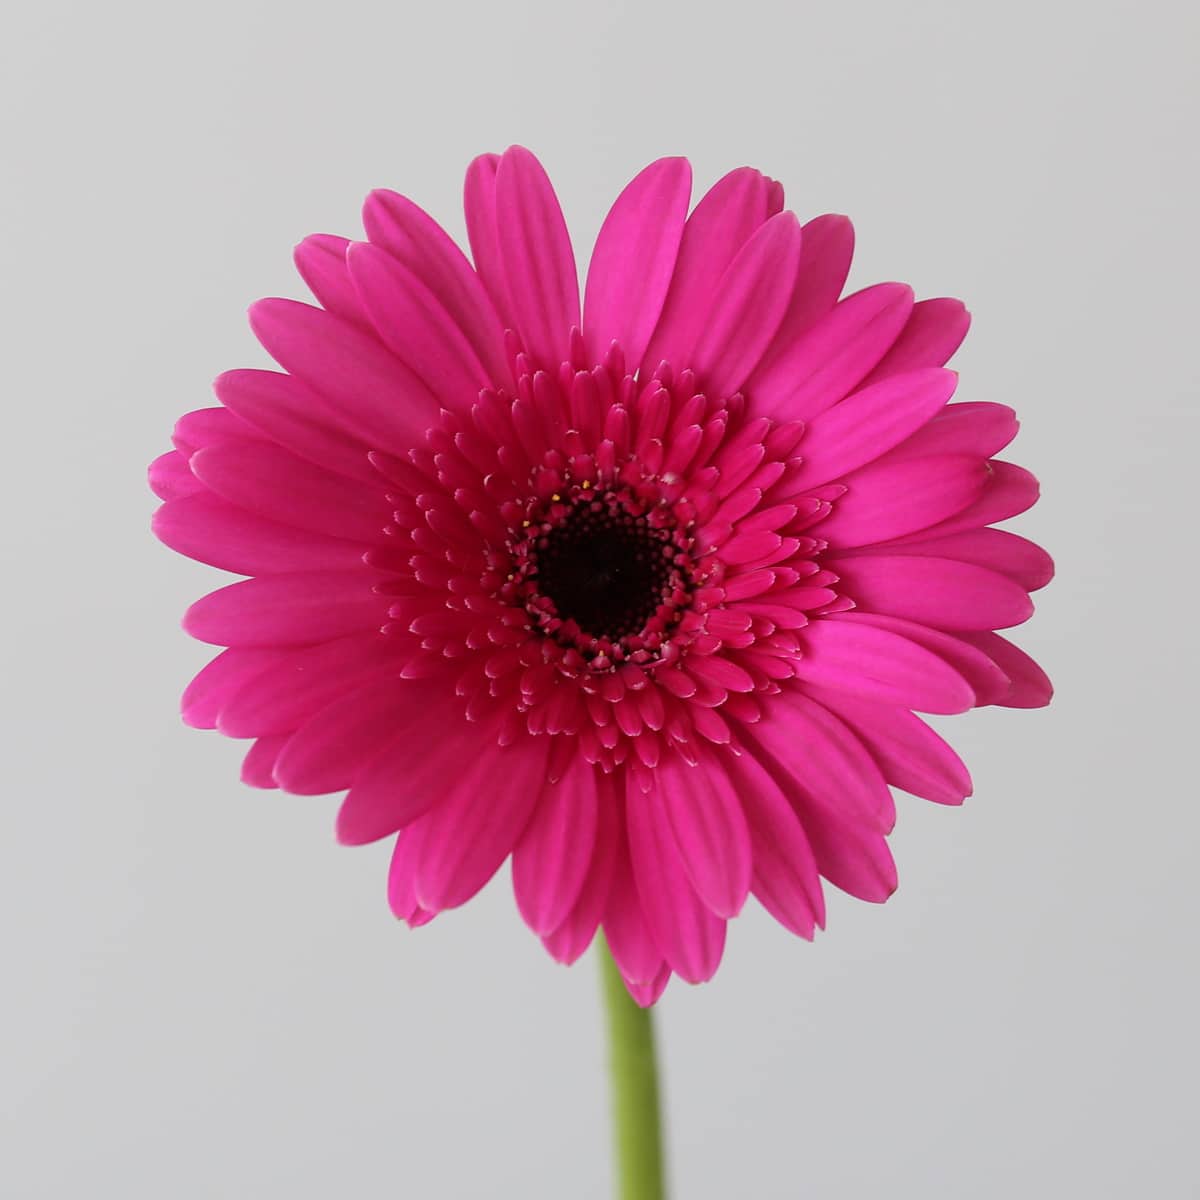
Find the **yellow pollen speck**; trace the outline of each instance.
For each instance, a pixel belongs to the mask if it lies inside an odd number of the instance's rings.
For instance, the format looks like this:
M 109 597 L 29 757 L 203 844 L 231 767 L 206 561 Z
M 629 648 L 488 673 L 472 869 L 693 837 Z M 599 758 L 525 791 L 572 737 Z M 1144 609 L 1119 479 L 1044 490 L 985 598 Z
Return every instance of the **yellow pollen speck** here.
M 587 490 L 591 488 L 591 482 L 587 480 L 584 480 L 581 485 L 584 490 Z
M 532 523 L 527 519 L 522 521 L 522 528 L 528 528 Z
M 551 497 L 552 501 L 557 502 L 561 500 L 561 495 L 558 493 L 554 493 Z

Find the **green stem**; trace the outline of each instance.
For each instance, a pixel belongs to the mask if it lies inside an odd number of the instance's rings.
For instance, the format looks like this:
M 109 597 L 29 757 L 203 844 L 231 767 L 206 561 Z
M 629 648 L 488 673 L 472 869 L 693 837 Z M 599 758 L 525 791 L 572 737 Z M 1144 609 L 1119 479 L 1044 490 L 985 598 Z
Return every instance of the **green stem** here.
M 608 1021 L 614 1130 L 616 1195 L 619 1200 L 666 1200 L 657 1071 L 652 1010 L 639 1008 L 630 997 L 606 943 L 599 939 L 600 967 Z

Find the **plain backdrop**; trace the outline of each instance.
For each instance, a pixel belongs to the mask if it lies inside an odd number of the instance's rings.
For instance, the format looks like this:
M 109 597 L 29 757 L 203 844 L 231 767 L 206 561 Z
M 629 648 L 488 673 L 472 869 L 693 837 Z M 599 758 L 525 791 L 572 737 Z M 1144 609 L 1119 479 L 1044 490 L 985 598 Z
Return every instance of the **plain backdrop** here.
M 976 324 L 959 358 L 960 396 L 1016 405 L 1024 428 L 1010 455 L 1042 477 L 1044 501 L 1017 524 L 1055 553 L 1060 573 L 1019 638 L 1053 673 L 1059 694 L 1048 711 L 983 710 L 941 724 L 974 770 L 977 795 L 960 811 L 902 798 L 894 843 L 902 887 L 884 908 L 832 893 L 827 932 L 809 946 L 752 911 L 736 922 L 718 979 L 700 989 L 674 983 L 659 1009 L 676 1197 L 791 1199 L 1196 1196 L 1196 733 L 1197 315 L 1195 9 L 1162 3 L 588 3 L 70 3 L 8 6 L 3 27 L 0 280 L 3 313 L 3 835 L 1 849 L 0 1196 L 24 1198 L 604 1198 L 610 1186 L 606 1077 L 594 961 L 557 967 L 518 921 L 506 872 L 475 902 L 414 934 L 397 925 L 384 903 L 387 848 L 339 849 L 331 837 L 335 800 L 250 791 L 236 781 L 240 745 L 181 726 L 176 696 L 208 654 L 177 628 L 183 607 L 224 578 L 155 544 L 143 472 L 180 412 L 209 403 L 209 380 L 226 367 L 266 364 L 244 323 L 244 307 L 260 294 L 305 295 L 290 266 L 290 246 L 308 231 L 357 233 L 359 200 L 374 185 L 408 192 L 461 237 L 460 183 L 470 157 L 520 140 L 541 155 L 560 192 L 583 261 L 610 200 L 638 168 L 663 153 L 691 156 L 699 189 L 743 162 L 782 179 L 800 216 L 846 211 L 859 231 L 852 287 L 892 277 L 968 301 Z

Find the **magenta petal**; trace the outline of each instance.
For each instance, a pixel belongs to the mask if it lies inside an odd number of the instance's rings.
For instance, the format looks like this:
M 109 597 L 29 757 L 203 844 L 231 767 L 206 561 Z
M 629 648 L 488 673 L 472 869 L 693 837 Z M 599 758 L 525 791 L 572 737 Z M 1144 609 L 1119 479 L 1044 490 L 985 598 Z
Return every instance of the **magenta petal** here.
M 380 486 L 370 487 L 307 462 L 279 446 L 239 439 L 226 441 L 198 451 L 191 460 L 193 472 L 218 495 L 238 506 L 270 520 L 334 538 L 369 543 L 382 541 L 384 528 L 392 519 L 393 506 L 388 504 Z
M 658 321 L 675 266 L 688 208 L 692 176 L 690 164 L 683 158 L 663 158 L 647 167 L 625 188 L 612 207 L 598 235 L 588 271 L 584 309 L 584 332 L 592 361 L 601 362 L 611 343 L 618 341 L 630 365 L 639 363 Z
M 282 753 L 275 769 L 276 778 L 281 787 L 296 794 L 319 794 L 336 791 L 349 786 L 369 762 L 386 747 L 398 728 L 411 717 L 415 700 L 422 690 L 412 682 L 390 677 L 363 684 L 320 711 L 296 731 Z
M 591 943 L 609 902 L 619 839 L 624 836 L 618 808 L 619 800 L 611 776 L 603 776 L 598 783 L 599 801 L 597 805 L 595 840 L 587 872 L 575 903 L 561 924 L 541 940 L 556 961 L 567 963 L 575 962 Z
M 241 780 L 249 786 L 265 789 L 273 789 L 279 787 L 273 775 L 275 765 L 284 747 L 290 738 L 291 733 L 283 733 L 260 738 L 255 741 L 243 760 L 240 776 Z
M 289 652 L 234 692 L 220 713 L 219 728 L 231 737 L 255 737 L 293 730 L 344 694 L 382 673 L 398 674 L 403 661 L 404 645 L 399 640 L 372 630 Z
M 914 555 L 954 559 L 990 569 L 1007 576 L 1027 591 L 1035 591 L 1047 585 L 1054 576 L 1054 562 L 1039 545 L 1009 531 L 991 528 L 974 528 L 926 540 L 858 548 L 853 555 Z
M 438 223 L 407 197 L 382 189 L 372 192 L 363 207 L 363 221 L 369 240 L 389 253 L 417 277 L 468 339 L 476 356 L 497 385 L 510 379 L 501 322 L 496 308 L 479 276 L 473 271 L 464 254 Z
M 413 919 L 424 912 L 416 899 L 416 871 L 420 860 L 423 841 L 423 822 L 418 821 L 399 833 L 391 856 L 387 884 L 387 895 L 389 907 L 396 917 L 412 925 L 421 923 Z
M 425 842 L 417 874 L 417 898 L 427 911 L 438 911 L 464 904 L 488 882 L 517 844 L 534 809 L 544 777 L 549 738 L 543 737 L 530 740 L 518 749 L 490 749 L 471 758 L 459 753 L 460 771 L 445 778 L 446 797 L 425 816 Z
M 881 459 L 843 478 L 847 493 L 834 503 L 832 514 L 815 529 L 835 550 L 891 540 L 936 526 L 970 508 L 989 482 L 990 469 L 984 461 L 963 455 L 948 455 L 894 462 Z
M 350 845 L 364 844 L 385 837 L 416 821 L 446 797 L 461 770 L 462 742 L 469 728 L 449 697 L 433 697 L 417 682 L 408 682 L 403 718 L 395 721 L 396 734 L 380 752 L 369 760 L 355 777 L 337 815 L 336 832 L 339 842 Z
M 801 822 L 771 774 L 750 754 L 730 758 L 723 766 L 736 785 L 743 804 L 752 842 L 754 863 L 752 891 L 765 908 L 786 928 L 804 938 L 811 939 L 815 929 L 824 925 L 825 905 L 817 864 Z
M 641 363 L 645 371 L 653 371 L 663 359 L 678 364 L 688 363 L 706 315 L 716 297 L 717 284 L 732 261 L 758 228 L 782 207 L 782 196 L 774 183 L 752 168 L 740 168 L 724 176 L 702 197 L 685 225 L 673 278 L 659 320 Z
M 935 298 L 921 301 L 914 305 L 907 322 L 892 347 L 864 382 L 873 383 L 897 374 L 927 367 L 942 367 L 953 355 L 965 337 L 970 325 L 970 315 L 960 300 L 949 298 Z
M 349 274 L 346 261 L 346 253 L 350 243 L 345 237 L 317 234 L 305 238 L 295 247 L 293 257 L 298 271 L 321 306 L 330 313 L 356 324 L 366 325 L 366 318 Z
M 932 713 L 961 713 L 974 706 L 975 696 L 968 683 L 941 658 L 906 638 L 889 631 L 840 620 L 833 615 L 813 622 L 798 633 L 802 656 L 795 665 L 795 675 L 803 681 L 845 691 L 881 702 Z
M 1015 626 L 1028 619 L 1034 608 L 1026 591 L 1008 577 L 969 563 L 930 557 L 873 555 L 828 561 L 827 566 L 840 576 L 840 589 L 862 609 L 901 617 L 937 628 L 956 630 L 990 630 Z
M 798 776 L 806 792 L 834 806 L 840 806 L 850 820 L 888 833 L 895 823 L 895 804 L 880 769 L 854 733 L 836 716 L 793 687 L 780 694 L 776 710 L 753 727 L 754 740 L 768 750 L 781 768 Z
M 896 633 L 932 652 L 956 670 L 971 687 L 976 697 L 976 705 L 988 704 L 1008 692 L 1010 684 L 1008 677 L 987 655 L 962 641 L 959 637 L 911 620 L 879 613 L 856 610 L 839 614 L 839 620 L 868 625 Z
M 379 627 L 385 622 L 389 601 L 372 592 L 372 576 L 364 571 L 309 571 L 249 579 L 224 587 L 200 599 L 189 608 L 182 622 L 186 631 L 199 640 L 227 646 L 305 645 Z
M 676 755 L 669 755 L 656 767 L 656 789 L 671 828 L 686 871 L 697 894 L 717 917 L 734 917 L 740 912 L 750 888 L 752 860 L 749 832 L 738 796 L 720 767 L 706 756 L 695 767 Z
M 236 506 L 206 491 L 167 502 L 158 509 L 152 520 L 152 531 L 163 543 L 179 553 L 224 570 L 245 575 L 330 570 L 360 571 L 365 546 L 273 522 Z
M 648 984 L 656 978 L 663 965 L 663 955 L 651 931 L 646 914 L 635 883 L 628 849 L 623 844 L 618 850 L 613 871 L 608 903 L 603 922 L 605 938 L 619 970 L 627 984 Z
M 239 689 L 265 670 L 282 660 L 289 652 L 273 648 L 238 648 L 226 650 L 214 658 L 194 677 L 185 690 L 181 699 L 181 714 L 185 723 L 194 728 L 215 729 L 222 710 Z
M 987 654 L 1011 680 L 1010 691 L 1002 698 L 994 701 L 998 706 L 1018 708 L 1034 708 L 1048 705 L 1053 695 L 1053 687 L 1047 675 L 1031 657 L 995 632 L 962 632 L 959 637 Z
M 982 459 L 989 458 L 1003 448 L 1017 435 L 1018 425 L 1014 411 L 1006 406 L 989 402 L 960 402 L 948 406 L 923 427 L 889 453 L 889 460 L 894 461 L 946 454 L 963 454 Z
M 746 389 L 757 411 L 783 421 L 812 419 L 848 395 L 867 375 L 893 343 L 913 307 L 912 289 L 900 283 L 883 283 L 851 295 L 754 374 Z
M 177 499 L 205 491 L 205 487 L 192 473 L 186 456 L 178 451 L 171 450 L 156 458 L 151 464 L 148 470 L 148 478 L 149 486 L 156 496 L 165 501 Z
M 232 438 L 260 438 L 258 431 L 233 412 L 223 407 L 211 407 L 186 413 L 176 422 L 171 439 L 176 449 L 182 454 L 189 458 L 201 448 Z
M 690 362 L 704 388 L 712 395 L 727 396 L 739 390 L 762 356 L 782 321 L 794 289 L 801 248 L 801 228 L 794 214 L 784 211 L 765 222 L 743 247 L 719 281 L 713 303 L 703 319 Z
M 654 941 L 675 971 L 688 982 L 697 983 L 710 979 L 718 967 L 724 948 L 726 921 L 714 915 L 696 894 L 688 878 L 684 862 L 659 795 L 642 792 L 634 783 L 627 790 L 627 816 L 631 859 L 638 892 Z
M 512 872 L 515 897 L 524 920 L 536 934 L 547 936 L 562 924 L 579 896 L 593 856 L 596 839 L 599 770 L 577 755 L 561 780 L 545 785 L 533 816 L 513 854 Z
M 835 713 L 853 729 L 879 765 L 888 783 L 914 795 L 940 804 L 959 805 L 972 791 L 970 775 L 956 753 L 919 718 L 906 709 L 874 702 L 839 691 L 806 685 L 806 691 L 821 704 Z
M 802 247 L 794 292 L 783 322 L 760 368 L 765 372 L 770 370 L 775 357 L 828 313 L 836 305 L 849 272 L 854 246 L 854 230 L 848 218 L 837 214 L 825 214 L 809 221 L 802 226 Z
M 464 210 L 469 241 L 475 269 L 503 323 L 509 328 L 515 325 L 500 249 L 496 209 L 496 179 L 500 156 L 494 153 L 477 156 L 469 165 L 464 184 Z
M 942 537 L 966 530 L 979 528 L 1009 519 L 1025 511 L 1035 503 L 1039 494 L 1038 481 L 1029 471 L 1006 462 L 994 459 L 988 464 L 989 476 L 977 500 L 951 517 L 927 529 L 909 534 L 902 540 L 906 543 Z
M 672 973 L 669 967 L 664 963 L 655 977 L 648 983 L 635 983 L 628 980 L 624 980 L 626 988 L 632 998 L 639 1007 L 647 1008 L 653 1005 L 661 996 L 670 980 Z
M 822 876 L 847 893 L 868 902 L 883 903 L 893 894 L 898 884 L 895 864 L 884 834 L 848 821 L 835 803 L 818 800 L 797 787 L 791 798 L 808 838 Z
M 581 325 L 577 273 L 568 231 L 555 192 L 540 162 L 527 149 L 514 145 L 502 156 L 497 170 L 495 201 L 500 253 L 508 286 L 508 294 L 517 328 L 527 349 L 543 369 L 555 369 L 570 358 L 569 334 Z
M 384 343 L 417 373 L 445 408 L 460 412 L 474 404 L 480 391 L 490 386 L 489 375 L 479 360 L 467 336 L 441 302 L 410 268 L 376 246 L 357 242 L 347 255 L 351 274 L 368 315 Z
M 955 372 L 939 369 L 925 369 L 898 375 L 858 391 L 811 421 L 805 431 L 801 443 L 803 462 L 789 481 L 789 490 L 819 486 L 867 464 L 894 447 L 930 420 L 949 400 L 958 381 Z
M 271 356 L 290 373 L 298 376 L 339 409 L 353 431 L 375 449 L 402 451 L 419 443 L 439 412 L 436 402 L 419 378 L 369 333 L 322 310 L 289 300 L 265 299 L 250 306 L 250 323 L 257 337 Z
M 353 433 L 354 423 L 349 422 L 315 391 L 293 376 L 273 371 L 244 369 L 226 372 L 215 380 L 214 389 L 222 403 L 260 433 L 304 459 L 342 475 L 378 486 L 379 475 L 368 461 L 369 446 Z

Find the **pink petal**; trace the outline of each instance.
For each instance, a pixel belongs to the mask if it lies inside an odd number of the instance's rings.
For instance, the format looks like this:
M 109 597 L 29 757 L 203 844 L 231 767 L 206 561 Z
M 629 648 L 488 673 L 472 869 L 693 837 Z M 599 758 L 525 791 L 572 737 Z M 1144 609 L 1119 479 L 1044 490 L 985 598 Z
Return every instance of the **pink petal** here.
M 750 888 L 752 861 L 749 833 L 739 799 L 724 773 L 705 756 L 695 767 L 675 754 L 666 756 L 656 769 L 655 786 L 689 879 L 700 898 L 718 917 L 736 917 L 744 904 Z
M 433 218 L 407 197 L 380 188 L 369 195 L 363 209 L 363 223 L 370 241 L 386 250 L 421 280 L 469 341 L 476 355 L 495 384 L 507 383 L 510 377 L 499 314 L 483 283 L 457 245 Z
M 342 475 L 378 486 L 379 476 L 368 460 L 368 445 L 352 432 L 354 425 L 336 411 L 317 393 L 293 376 L 272 371 L 245 369 L 226 372 L 217 378 L 213 386 L 220 401 L 255 429 L 307 461 Z
M 584 331 L 592 361 L 601 362 L 613 341 L 619 342 L 630 365 L 639 363 L 660 316 L 678 254 L 689 203 L 692 176 L 690 164 L 683 158 L 662 158 L 641 171 L 621 193 L 606 218 L 598 236 L 588 271 L 584 309 Z
M 853 552 L 854 556 L 883 554 L 892 555 L 914 555 L 954 559 L 994 570 L 1009 577 L 1027 591 L 1035 591 L 1047 585 L 1054 576 L 1054 562 L 1043 549 L 1031 541 L 1005 530 L 990 528 L 975 528 L 931 539 L 860 548 Z
M 152 520 L 152 532 L 165 544 L 177 552 L 223 570 L 245 575 L 321 570 L 349 570 L 365 577 L 361 562 L 366 546 L 272 522 L 206 491 L 167 502 L 158 509 Z
M 884 613 L 939 628 L 957 630 L 989 630 L 1019 625 L 1032 614 L 1033 605 L 1024 589 L 1007 577 L 969 563 L 946 559 L 909 556 L 874 555 L 827 561 L 825 565 L 840 576 L 839 591 L 853 599 L 862 610 Z
M 653 792 L 646 794 L 632 782 L 627 791 L 626 809 L 631 859 L 638 893 L 655 943 L 675 971 L 688 982 L 699 983 L 713 977 L 724 949 L 726 922 L 714 915 L 693 890 L 660 796 Z
M 899 283 L 884 283 L 861 291 L 842 300 L 835 308 L 756 372 L 745 388 L 758 411 L 782 421 L 810 420 L 848 395 L 874 367 L 893 342 L 909 316 L 913 303 L 912 289 Z
M 380 248 L 359 242 L 351 247 L 348 258 L 351 274 L 366 311 L 384 343 L 418 375 L 446 409 L 460 412 L 470 408 L 482 390 L 490 386 L 489 377 L 462 328 L 439 300 L 412 270 Z
M 951 371 L 929 368 L 898 375 L 858 391 L 811 421 L 801 441 L 802 464 L 789 481 L 789 489 L 821 486 L 869 463 L 897 445 L 932 418 L 948 401 L 957 384 L 957 375 Z
M 247 579 L 215 591 L 195 602 L 184 615 L 184 629 L 197 640 L 232 646 L 306 645 L 381 626 L 386 620 L 389 600 L 372 592 L 373 575 L 364 571 L 309 571 Z
M 752 728 L 755 742 L 767 750 L 782 769 L 800 778 L 805 792 L 844 810 L 848 818 L 887 833 L 896 821 L 894 803 L 882 773 L 858 738 L 840 719 L 792 686 L 774 698 L 770 712 Z
M 803 656 L 793 666 L 797 679 L 910 709 L 938 713 L 964 712 L 975 704 L 974 692 L 960 675 L 936 655 L 895 633 L 838 619 L 834 615 L 815 621 L 797 634 Z
M 715 297 L 719 279 L 754 232 L 782 207 L 782 197 L 776 184 L 751 168 L 740 168 L 724 176 L 702 197 L 684 227 L 673 278 L 659 320 L 641 363 L 644 371 L 652 371 L 665 359 L 678 367 L 689 366 L 691 354 L 705 317 Z
M 718 282 L 712 305 L 703 319 L 689 364 L 696 372 L 702 387 L 712 395 L 725 396 L 737 392 L 759 361 L 781 323 L 794 289 L 801 250 L 801 228 L 793 213 L 783 211 L 765 222 L 741 249 Z
M 439 413 L 436 401 L 416 375 L 368 333 L 324 311 L 289 300 L 269 299 L 256 302 L 250 309 L 250 323 L 257 337 L 274 359 L 290 373 L 302 379 L 338 409 L 353 432 L 373 448 L 399 454 L 422 442 L 424 434 Z
M 284 747 L 290 738 L 290 732 L 257 739 L 243 760 L 240 776 L 241 780 L 249 786 L 265 789 L 276 789 L 278 785 L 273 776 L 274 767 Z
M 219 724 L 223 733 L 233 737 L 254 737 L 291 731 L 348 692 L 384 672 L 398 674 L 403 664 L 404 642 L 372 630 L 289 652 L 235 691 L 221 710 Z
M 617 851 L 608 903 L 603 922 L 605 938 L 620 972 L 627 983 L 647 984 L 656 978 L 663 964 L 663 955 L 651 931 L 644 908 L 635 884 L 628 850 L 623 844 Z
M 785 353 L 789 345 L 830 312 L 837 302 L 849 272 L 854 246 L 854 230 L 848 218 L 835 214 L 825 214 L 808 221 L 802 228 L 802 247 L 795 288 L 786 315 L 772 344 L 759 369 L 766 372 L 779 354 Z
M 1014 411 L 1006 406 L 989 402 L 962 402 L 949 405 L 930 422 L 889 453 L 889 459 L 894 461 L 943 454 L 964 454 L 987 460 L 1011 441 L 1019 429 Z
M 750 753 L 727 759 L 723 765 L 736 785 L 744 807 L 752 843 L 754 861 L 752 891 L 765 908 L 784 926 L 801 937 L 811 939 L 816 927 L 824 927 L 825 905 L 816 861 L 800 820 L 770 773 Z
M 256 430 L 234 413 L 222 407 L 211 407 L 186 413 L 176 422 L 171 439 L 177 450 L 189 458 L 198 450 L 206 446 L 231 438 L 242 437 L 255 438 L 259 436 Z
M 847 893 L 868 902 L 883 903 L 897 890 L 897 876 L 893 858 L 883 833 L 849 822 L 836 804 L 819 800 L 797 787 L 792 798 L 822 876 Z
M 547 949 L 558 962 L 568 963 L 576 961 L 592 942 L 596 929 L 608 906 L 619 840 L 623 835 L 618 806 L 619 802 L 612 776 L 604 776 L 599 780 L 595 840 L 587 872 L 577 899 L 563 922 L 542 940 Z
M 238 439 L 226 441 L 199 451 L 190 459 L 193 472 L 218 495 L 239 507 L 276 522 L 334 538 L 371 544 L 384 540 L 383 528 L 392 521 L 394 507 L 387 502 L 380 484 L 370 487 L 312 464 L 275 445 Z
M 318 794 L 336 791 L 351 785 L 366 765 L 388 745 L 400 728 L 422 707 L 423 689 L 413 682 L 394 677 L 372 681 L 355 689 L 320 711 L 296 731 L 282 753 L 275 769 L 276 780 L 284 790 L 297 794 Z
M 661 996 L 670 980 L 672 973 L 669 967 L 664 963 L 655 977 L 648 983 L 635 983 L 625 978 L 625 986 L 631 997 L 639 1007 L 646 1008 L 651 1007 Z
M 419 919 L 424 912 L 416 899 L 416 872 L 420 861 L 423 842 L 423 822 L 419 821 L 399 832 L 390 861 L 387 885 L 387 894 L 389 906 L 396 917 L 408 923 L 412 927 L 425 922 Z
M 894 462 L 885 460 L 873 463 L 843 478 L 848 492 L 834 503 L 832 513 L 815 529 L 835 550 L 886 541 L 932 527 L 968 509 L 981 494 L 990 477 L 986 462 L 963 455 L 949 455 Z
M 305 238 L 295 247 L 293 257 L 298 271 L 321 306 L 327 311 L 347 321 L 360 325 L 368 324 L 349 274 L 346 261 L 346 253 L 350 243 L 348 239 L 335 235 L 317 234 Z
M 970 326 L 970 315 L 960 300 L 949 298 L 935 298 L 921 301 L 914 305 L 907 322 L 892 347 L 864 382 L 873 383 L 897 374 L 928 367 L 941 367 L 950 359 L 961 344 Z
M 185 690 L 181 699 L 181 714 L 185 723 L 194 728 L 205 729 L 216 728 L 218 718 L 224 707 L 237 692 L 257 675 L 283 659 L 288 652 L 272 648 L 239 648 L 226 650 L 214 658 L 194 677 Z
M 905 709 L 877 703 L 839 691 L 805 685 L 805 690 L 822 705 L 838 715 L 855 731 L 879 765 L 888 783 L 914 795 L 940 804 L 957 805 L 973 792 L 969 773 L 955 752 L 919 718 Z
M 356 775 L 337 815 L 336 832 L 339 842 L 350 845 L 364 844 L 385 837 L 416 821 L 454 791 L 456 778 L 462 773 L 462 742 L 472 731 L 450 694 L 433 696 L 417 681 L 409 682 L 402 716 L 394 726 L 395 736 Z
M 478 730 L 460 743 L 459 772 L 445 777 L 447 797 L 426 815 L 423 852 L 417 872 L 417 898 L 424 909 L 437 912 L 464 904 L 488 882 L 519 841 L 536 803 L 544 779 L 549 737 L 533 737 L 513 747 L 474 749 Z
M 178 451 L 172 450 L 161 455 L 152 462 L 148 470 L 148 480 L 151 490 L 161 499 L 167 501 L 181 498 L 205 491 L 204 485 L 192 474 L 187 457 Z
M 468 167 L 464 185 L 464 208 L 469 242 L 476 271 L 504 325 L 511 328 L 515 325 L 500 250 L 496 210 L 496 179 L 500 156 L 493 154 L 483 154 L 474 159 Z
M 1048 705 L 1053 695 L 1053 687 L 1047 675 L 1029 655 L 999 635 L 989 632 L 963 632 L 958 637 L 986 653 L 1011 680 L 1011 688 L 1004 698 L 993 702 L 999 706 L 1017 708 L 1033 708 Z
M 539 161 L 526 149 L 515 145 L 502 156 L 497 170 L 495 198 L 499 244 L 513 316 L 525 347 L 542 368 L 555 369 L 570 358 L 569 332 L 581 324 L 576 266 L 567 228 L 551 183 Z
M 839 620 L 864 624 L 896 633 L 932 652 L 956 670 L 971 687 L 976 697 L 976 705 L 992 703 L 996 697 L 1005 695 L 1009 691 L 1010 680 L 987 655 L 963 642 L 959 637 L 907 619 L 879 613 L 856 610 L 839 614 Z
M 905 543 L 942 537 L 965 530 L 978 528 L 1008 519 L 1025 511 L 1035 503 L 1040 493 L 1037 479 L 1027 470 L 1000 460 L 988 462 L 989 477 L 977 500 L 953 516 L 925 530 L 908 535 L 903 539 Z
M 579 896 L 595 850 L 598 800 L 598 770 L 577 754 L 561 780 L 546 784 L 534 814 L 513 854 L 512 872 L 515 897 L 524 920 L 536 934 L 549 935 L 563 923 Z

